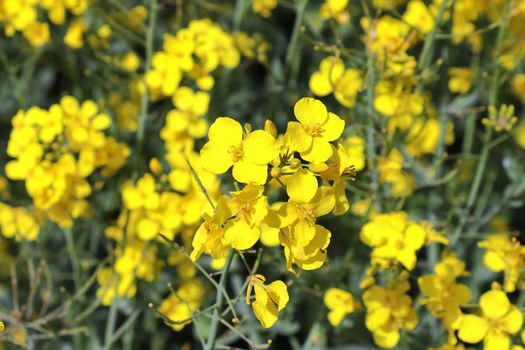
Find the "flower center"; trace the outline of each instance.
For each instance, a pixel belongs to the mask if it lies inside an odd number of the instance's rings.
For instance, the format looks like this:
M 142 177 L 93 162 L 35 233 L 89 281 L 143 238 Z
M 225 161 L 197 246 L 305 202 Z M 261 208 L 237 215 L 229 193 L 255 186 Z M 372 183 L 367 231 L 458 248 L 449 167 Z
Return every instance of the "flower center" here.
M 313 137 L 318 137 L 322 135 L 322 132 L 323 134 L 325 130 L 323 129 L 319 123 L 315 123 L 307 129 L 308 134 Z
M 237 145 L 239 146 L 231 146 L 228 152 L 231 154 L 233 162 L 236 162 L 242 159 L 243 157 L 243 153 L 242 144 Z

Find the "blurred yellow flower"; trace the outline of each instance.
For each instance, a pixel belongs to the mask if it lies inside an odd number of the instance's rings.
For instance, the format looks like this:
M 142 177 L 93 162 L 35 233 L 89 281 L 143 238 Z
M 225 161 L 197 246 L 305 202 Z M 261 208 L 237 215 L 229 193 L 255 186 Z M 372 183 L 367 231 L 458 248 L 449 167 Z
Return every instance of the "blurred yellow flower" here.
M 325 293 L 323 299 L 325 306 L 330 310 L 328 314 L 328 320 L 333 327 L 340 325 L 346 315 L 352 313 L 357 310 L 357 305 L 351 293 L 338 288 L 329 288 Z
M 525 246 L 521 245 L 519 241 L 516 237 L 512 237 L 507 233 L 489 235 L 487 239 L 478 243 L 478 246 L 485 249 L 486 251 L 483 257 L 483 262 L 486 267 L 495 272 L 504 272 L 504 288 L 507 292 L 511 293 L 515 291 L 517 283 L 521 275 L 522 268 L 525 268 Z

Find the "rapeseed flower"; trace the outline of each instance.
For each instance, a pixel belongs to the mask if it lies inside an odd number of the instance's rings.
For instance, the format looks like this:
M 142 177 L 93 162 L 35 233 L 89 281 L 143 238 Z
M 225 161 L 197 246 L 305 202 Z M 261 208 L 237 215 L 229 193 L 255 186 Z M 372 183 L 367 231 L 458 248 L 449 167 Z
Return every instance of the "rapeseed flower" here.
M 521 329 L 523 322 L 523 316 L 520 310 L 516 306 L 512 305 L 504 292 L 496 285 L 492 289 L 481 296 L 479 302 L 481 312 L 480 316 L 472 314 L 464 315 L 460 323 L 459 328 L 458 336 L 463 342 L 474 344 L 483 341 L 485 350 L 508 350 L 511 346 L 510 336 L 518 333 Z
M 273 326 L 278 319 L 278 313 L 283 310 L 289 301 L 289 297 L 286 284 L 279 280 L 277 280 L 267 285 L 265 284 L 266 278 L 260 274 L 250 275 L 249 279 L 246 298 L 246 303 L 251 304 L 256 317 L 264 328 L 269 328 Z M 255 292 L 255 301 L 251 302 L 250 300 L 252 288 Z
M 335 114 L 327 111 L 326 107 L 321 101 L 311 98 L 302 98 L 294 105 L 294 113 L 298 122 L 288 122 L 285 138 L 291 149 L 298 151 L 303 159 L 314 164 L 323 163 L 331 157 L 333 152 L 330 142 L 338 139 L 344 130 L 345 122 Z
M 232 174 L 237 181 L 248 184 L 253 183 L 261 185 L 266 183 L 268 175 L 268 165 L 278 154 L 278 145 L 274 137 L 264 130 L 248 131 L 243 131 L 242 126 L 236 121 L 227 117 L 218 117 L 211 126 L 208 133 L 209 141 L 205 144 L 201 150 L 202 163 L 205 169 L 215 174 L 221 174 L 225 172 L 233 166 Z

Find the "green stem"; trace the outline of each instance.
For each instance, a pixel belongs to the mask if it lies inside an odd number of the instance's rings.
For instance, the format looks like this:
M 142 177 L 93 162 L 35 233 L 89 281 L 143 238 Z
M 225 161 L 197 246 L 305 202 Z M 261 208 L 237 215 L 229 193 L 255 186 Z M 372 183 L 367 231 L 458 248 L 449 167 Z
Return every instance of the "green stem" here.
M 297 7 L 297 12 L 293 29 L 285 60 L 285 76 L 288 77 L 291 70 L 292 63 L 296 55 L 296 52 L 299 41 L 299 36 L 300 36 L 303 19 L 308 1 L 309 0 L 300 0 L 300 1 Z M 298 58 L 296 64 L 299 60 Z
M 229 268 L 233 259 L 234 253 L 230 252 L 228 255 L 227 260 L 219 281 L 219 285 L 217 289 L 216 296 L 216 303 L 217 307 L 213 313 L 210 331 L 208 339 L 205 350 L 212 350 L 214 347 L 215 341 L 217 337 L 217 334 L 220 321 L 220 316 L 221 310 L 223 303 L 223 292 L 225 289 L 227 278 Z
M 497 96 L 499 84 L 499 80 L 501 72 L 501 68 L 499 64 L 499 58 L 501 54 L 502 43 L 505 35 L 509 19 L 510 5 L 510 0 L 505 0 L 504 8 L 502 16 L 501 25 L 499 29 L 496 43 L 495 62 L 495 67 L 490 89 L 489 100 L 489 106 L 491 105 L 496 106 L 497 102 Z M 484 136 L 484 144 L 476 171 L 473 184 L 470 190 L 467 202 L 467 207 L 470 211 L 477 196 L 490 151 L 490 142 L 493 132 L 492 128 L 487 127 Z
M 424 71 L 429 65 L 434 51 L 434 45 L 438 28 L 440 27 L 441 23 L 448 1 L 443 0 L 439 8 L 438 14 L 433 28 L 426 38 L 423 47 L 421 54 L 418 60 L 418 68 L 420 72 Z
M 459 238 L 463 229 L 467 222 L 467 218 L 469 215 L 478 195 L 481 184 L 490 152 L 493 147 L 491 140 L 493 135 L 493 131 L 492 128 L 486 127 L 483 139 L 483 146 L 475 173 L 473 182 L 468 195 L 466 206 L 466 210 L 461 217 L 460 221 L 453 234 L 451 243 L 455 244 Z M 505 0 L 501 23 L 498 33 L 496 42 L 495 61 L 495 67 L 489 93 L 489 105 L 497 105 L 497 97 L 501 68 L 499 64 L 499 58 L 501 54 L 502 45 L 509 19 L 510 5 L 510 0 Z
M 245 10 L 246 1 L 244 0 L 236 0 L 234 11 L 233 22 L 233 33 L 237 33 L 241 28 Z
M 104 340 L 104 350 L 109 350 L 111 346 L 111 341 L 114 331 L 116 322 L 117 312 L 118 310 L 116 304 L 116 300 L 113 300 L 110 307 L 109 312 L 108 319 L 106 324 Z
M 381 202 L 379 196 L 379 188 L 378 173 L 376 165 L 377 156 L 376 152 L 375 137 L 374 112 L 374 92 L 376 76 L 375 65 L 375 57 L 370 50 L 368 53 L 368 75 L 367 98 L 367 125 L 366 129 L 367 139 L 366 153 L 368 169 L 371 171 L 371 189 L 374 199 L 375 208 L 379 211 L 381 211 Z
M 141 164 L 145 131 L 146 118 L 147 118 L 149 106 L 149 94 L 145 79 L 144 80 L 144 90 L 141 99 L 141 105 L 138 123 L 138 127 L 136 140 L 137 156 L 137 169 L 141 168 L 143 164 Z M 147 74 L 151 67 L 151 63 L 154 47 L 154 33 L 156 24 L 157 8 L 157 0 L 150 0 L 149 22 L 146 34 L 146 58 L 144 70 L 144 76 Z
M 75 286 L 75 290 L 78 291 L 81 287 L 79 264 L 79 260 L 76 251 L 74 243 L 73 235 L 70 228 L 65 230 L 65 235 L 68 254 L 71 262 L 73 273 L 73 277 Z

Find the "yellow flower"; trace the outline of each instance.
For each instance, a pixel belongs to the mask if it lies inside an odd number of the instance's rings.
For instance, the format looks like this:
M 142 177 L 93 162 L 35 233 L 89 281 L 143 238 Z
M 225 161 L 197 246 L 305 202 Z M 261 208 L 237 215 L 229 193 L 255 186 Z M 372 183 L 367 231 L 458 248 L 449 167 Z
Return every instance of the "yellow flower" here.
M 516 237 L 511 237 L 506 233 L 499 234 L 492 234 L 485 240 L 479 243 L 478 246 L 485 249 L 486 251 L 483 258 L 484 265 L 491 270 L 497 272 L 504 271 L 504 287 L 507 292 L 514 292 L 522 270 L 525 266 L 525 246 L 522 246 Z
M 280 203 L 273 206 L 266 220 L 269 226 L 281 229 L 279 236 L 279 240 L 284 247 L 288 270 L 292 271 L 292 263 L 296 264 L 301 268 L 307 270 L 317 269 L 322 266 L 326 257 L 326 249 L 330 241 L 331 233 L 321 225 L 316 225 L 315 218 L 331 213 L 335 204 L 335 199 L 329 186 L 319 186 L 314 175 L 306 169 L 299 169 L 287 180 L 287 193 L 289 197 L 288 203 Z
M 320 9 L 322 17 L 326 19 L 333 18 L 339 23 L 344 24 L 348 23 L 350 19 L 350 15 L 347 9 L 349 0 L 325 0 Z
M 49 42 L 50 37 L 50 33 L 48 24 L 46 23 L 33 22 L 28 26 L 24 29 L 23 33 L 24 37 L 28 40 L 31 45 L 38 47 L 43 45 Z
M 335 114 L 328 112 L 325 106 L 321 101 L 311 98 L 303 98 L 294 105 L 294 112 L 296 119 L 300 122 L 289 122 L 285 137 L 290 148 L 299 152 L 302 158 L 314 164 L 318 164 L 326 161 L 332 156 L 333 152 L 330 142 L 338 139 L 341 135 L 345 126 L 345 122 Z
M 406 294 L 410 290 L 410 285 L 407 280 L 409 274 L 403 274 L 402 276 L 398 276 L 398 280 L 391 283 L 386 289 L 378 285 L 374 285 L 363 294 L 363 302 L 367 309 L 366 314 L 365 324 L 368 330 L 372 331 L 375 344 L 382 348 L 392 348 L 396 346 L 400 338 L 400 328 L 409 331 L 415 328 L 419 320 L 416 311 L 412 306 L 412 298 Z
M 410 196 L 414 190 L 415 184 L 413 176 L 409 173 L 404 171 L 403 168 L 404 159 L 401 153 L 396 149 L 392 149 L 389 153 L 387 157 L 379 157 L 377 166 L 379 173 L 379 177 L 380 181 L 391 185 L 391 195 L 396 198 Z
M 236 121 L 227 117 L 219 117 L 211 126 L 208 134 L 209 140 L 204 146 L 201 151 L 202 162 L 205 169 L 215 174 L 221 174 L 225 172 L 233 165 L 233 169 L 232 173 L 234 178 L 241 183 L 253 183 L 261 185 L 265 184 L 268 176 L 268 163 L 278 155 L 278 145 L 274 137 L 264 130 L 259 130 L 244 133 L 240 124 Z
M 464 316 L 460 322 L 458 336 L 463 342 L 474 344 L 484 340 L 484 350 L 509 350 L 511 345 L 510 336 L 518 333 L 521 329 L 523 322 L 523 316 L 520 310 L 515 306 L 510 303 L 505 293 L 497 288 L 492 289 L 481 296 L 479 302 L 481 310 L 481 316 L 469 314 Z
M 120 276 L 110 268 L 102 268 L 97 273 L 97 281 L 100 286 L 97 290 L 96 295 L 101 301 L 102 305 L 107 306 L 111 305 L 115 297 L 119 297 L 132 298 L 136 293 L 136 286 L 135 281 L 132 275 Z
M 522 122 L 516 126 L 515 129 L 515 134 L 514 138 L 519 147 L 520 147 L 523 149 L 525 149 L 525 122 Z
M 316 96 L 326 96 L 333 92 L 336 100 L 344 106 L 350 108 L 354 106 L 357 95 L 363 84 L 363 81 L 359 70 L 350 68 L 346 70 L 342 60 L 337 57 L 327 57 L 321 61 L 319 71 L 314 72 L 311 76 L 309 82 L 310 89 Z
M 195 262 L 203 253 L 209 254 L 214 259 L 221 259 L 226 258 L 228 252 L 229 246 L 224 239 L 224 233 L 223 224 L 230 214 L 223 196 L 218 201 L 216 205 L 216 211 L 213 216 L 206 214 L 203 215 L 204 220 L 198 228 L 193 238 L 192 245 L 193 249 L 189 257 Z
M 404 212 L 394 212 L 385 214 L 377 214 L 371 221 L 364 225 L 360 233 L 360 238 L 363 243 L 373 248 L 371 259 L 373 264 L 385 268 L 397 262 L 401 263 L 407 270 L 412 270 L 415 266 L 417 260 L 416 253 L 422 247 L 425 242 L 426 236 L 426 231 L 422 226 L 408 219 L 408 215 Z
M 448 69 L 449 78 L 448 85 L 449 90 L 453 93 L 466 94 L 471 88 L 473 84 L 474 76 L 473 72 L 470 68 L 452 67 Z
M 441 261 L 435 265 L 435 274 L 424 275 L 418 278 L 418 284 L 424 297 L 419 300 L 436 317 L 442 320 L 444 326 L 449 332 L 451 340 L 455 340 L 453 331 L 458 329 L 462 314 L 460 307 L 465 306 L 471 300 L 471 293 L 469 289 L 466 285 L 457 283 L 456 279 L 467 274 L 465 271 L 465 263 L 457 258 L 455 254 L 445 252 L 442 256 Z
M 408 3 L 406 11 L 403 15 L 403 20 L 407 23 L 416 28 L 423 34 L 427 34 L 433 29 L 434 25 L 434 16 L 424 2 L 420 0 L 413 0 Z
M 83 34 L 87 31 L 87 24 L 81 19 L 77 19 L 70 25 L 64 38 L 64 41 L 66 45 L 73 49 L 78 49 L 84 46 Z
M 339 325 L 347 314 L 352 313 L 356 310 L 356 304 L 352 295 L 352 294 L 341 289 L 337 288 L 330 288 L 325 292 L 323 300 L 325 305 L 330 311 L 328 314 L 328 319 L 331 325 L 335 327 Z
M 493 128 L 496 132 L 507 131 L 511 131 L 515 123 L 517 123 L 518 119 L 514 114 L 515 109 L 514 105 L 508 105 L 504 104 L 500 106 L 498 111 L 495 106 L 491 105 L 489 107 L 489 118 L 482 118 L 482 124 L 489 128 Z
M 0 202 L 0 230 L 4 237 L 9 238 L 13 238 L 18 241 L 24 239 L 29 241 L 33 241 L 37 239 L 40 231 L 41 215 L 36 211 L 31 212 L 22 207 L 12 207 L 4 203 Z
M 252 4 L 252 8 L 253 12 L 260 14 L 263 17 L 267 18 L 271 16 L 271 11 L 275 9 L 277 7 L 278 1 L 276 0 L 253 0 Z
M 178 323 L 169 324 L 172 329 L 176 331 L 182 330 L 185 326 L 189 324 L 194 313 L 197 312 L 205 297 L 205 289 L 202 283 L 199 279 L 192 279 L 184 282 L 175 292 L 171 294 L 164 300 L 158 310 L 169 319 Z
M 259 274 L 255 274 L 250 276 L 247 290 L 246 303 L 250 305 L 250 300 L 252 288 L 255 290 L 255 301 L 251 303 L 255 315 L 264 328 L 269 328 L 273 326 L 278 319 L 278 314 L 287 304 L 289 300 L 289 297 L 286 284 L 279 280 L 273 282 L 267 285 L 264 284 L 266 280 L 265 277 Z
M 243 250 L 251 248 L 260 238 L 262 230 L 262 224 L 268 212 L 267 198 L 263 194 L 264 190 L 264 186 L 247 185 L 241 191 L 231 192 L 232 198 L 226 199 L 226 203 L 231 214 L 232 219 L 227 221 L 224 227 L 224 238 L 227 243 L 231 245 L 234 249 Z
M 136 186 L 134 186 L 129 182 L 123 186 L 122 193 L 124 204 L 128 209 L 138 209 L 143 208 L 152 210 L 158 208 L 160 201 L 159 193 L 156 190 L 155 180 L 151 174 L 146 174 L 138 180 Z
M 512 92 L 517 96 L 518 96 L 522 103 L 525 104 L 525 74 L 517 74 L 513 76 L 512 81 Z

